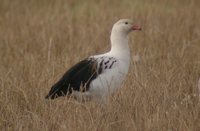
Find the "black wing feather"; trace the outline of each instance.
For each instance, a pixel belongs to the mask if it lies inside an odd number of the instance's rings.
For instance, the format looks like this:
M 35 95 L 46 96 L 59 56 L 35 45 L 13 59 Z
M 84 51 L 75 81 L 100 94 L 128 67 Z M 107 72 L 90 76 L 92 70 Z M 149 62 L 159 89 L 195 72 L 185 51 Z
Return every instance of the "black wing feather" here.
M 98 71 L 97 68 L 97 62 L 94 60 L 90 59 L 86 59 L 82 61 L 81 61 L 75 65 L 65 73 L 61 79 L 55 84 L 51 87 L 51 89 L 49 93 L 45 98 L 50 99 L 48 98 L 52 99 L 56 98 L 60 96 L 64 96 L 68 94 L 72 93 L 72 90 L 81 91 L 87 91 L 89 88 L 90 82 L 97 77 L 97 75 L 101 73 L 101 70 Z M 81 86 L 85 87 L 83 88 L 85 89 L 81 90 Z

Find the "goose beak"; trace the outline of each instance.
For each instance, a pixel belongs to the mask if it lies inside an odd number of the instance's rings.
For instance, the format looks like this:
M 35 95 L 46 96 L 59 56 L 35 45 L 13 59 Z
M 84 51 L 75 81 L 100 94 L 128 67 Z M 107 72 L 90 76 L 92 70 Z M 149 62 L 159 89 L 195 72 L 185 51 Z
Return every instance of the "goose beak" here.
M 140 31 L 143 29 L 141 27 L 137 25 L 133 25 L 132 28 L 133 31 L 137 30 Z

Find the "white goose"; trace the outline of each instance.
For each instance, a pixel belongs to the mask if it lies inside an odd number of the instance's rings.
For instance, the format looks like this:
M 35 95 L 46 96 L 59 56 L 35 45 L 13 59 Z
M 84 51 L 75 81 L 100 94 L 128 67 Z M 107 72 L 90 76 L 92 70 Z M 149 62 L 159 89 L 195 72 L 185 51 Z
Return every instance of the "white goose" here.
M 130 51 L 128 43 L 128 34 L 132 31 L 141 30 L 141 27 L 134 25 L 132 21 L 128 19 L 122 19 L 115 23 L 112 29 L 111 36 L 111 50 L 104 54 L 91 56 L 81 61 L 75 65 L 65 73 L 61 79 L 51 87 L 51 89 L 46 97 L 48 99 L 53 99 L 62 96 L 73 94 L 83 94 L 99 100 L 104 100 L 117 89 L 121 86 L 123 81 L 127 75 L 130 63 Z

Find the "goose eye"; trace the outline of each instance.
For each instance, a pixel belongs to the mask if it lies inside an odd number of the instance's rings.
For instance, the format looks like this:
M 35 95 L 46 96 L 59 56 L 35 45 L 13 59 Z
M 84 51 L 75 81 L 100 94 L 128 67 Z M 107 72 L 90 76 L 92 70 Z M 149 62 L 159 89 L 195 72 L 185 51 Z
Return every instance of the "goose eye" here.
M 128 24 L 128 22 L 125 22 L 125 24 Z

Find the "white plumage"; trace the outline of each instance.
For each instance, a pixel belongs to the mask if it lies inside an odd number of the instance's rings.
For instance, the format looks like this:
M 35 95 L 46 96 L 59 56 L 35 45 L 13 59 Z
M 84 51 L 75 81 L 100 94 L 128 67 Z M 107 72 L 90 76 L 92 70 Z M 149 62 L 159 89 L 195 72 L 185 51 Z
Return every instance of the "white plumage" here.
M 111 50 L 104 54 L 91 56 L 88 58 L 80 62 L 67 71 L 63 77 L 52 87 L 49 93 L 46 97 L 53 99 L 60 96 L 64 96 L 71 93 L 76 95 L 81 93 L 93 98 L 100 100 L 104 100 L 117 89 L 119 88 L 127 75 L 130 63 L 130 51 L 128 43 L 128 34 L 132 31 L 137 30 L 141 30 L 140 26 L 133 25 L 132 21 L 128 19 L 122 19 L 113 25 L 110 40 L 111 38 Z

